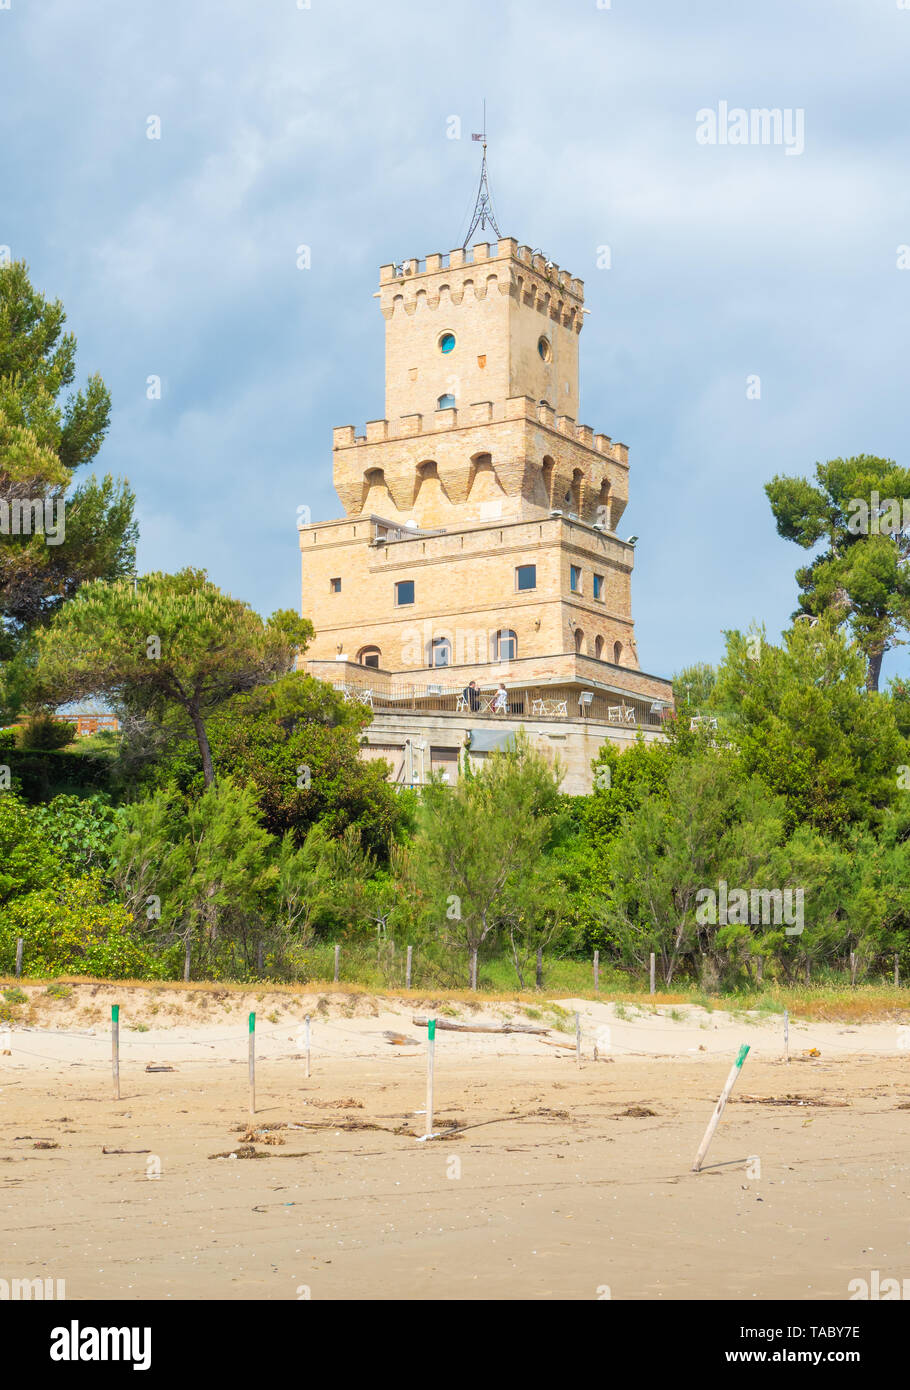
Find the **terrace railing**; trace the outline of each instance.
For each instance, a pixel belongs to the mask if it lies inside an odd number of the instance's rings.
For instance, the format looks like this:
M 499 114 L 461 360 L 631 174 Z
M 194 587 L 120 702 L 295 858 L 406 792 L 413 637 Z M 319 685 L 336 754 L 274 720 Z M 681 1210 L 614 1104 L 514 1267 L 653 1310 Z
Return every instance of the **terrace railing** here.
M 346 682 L 337 684 L 347 700 L 377 712 L 389 714 L 411 712 L 459 716 L 464 719 L 518 718 L 530 721 L 592 722 L 620 728 L 660 729 L 665 711 L 652 709 L 651 701 L 597 691 L 581 692 L 578 687 L 546 686 L 508 689 L 504 708 L 496 700 L 497 686 L 478 687 L 476 709 L 463 684 L 451 685 L 441 682 L 409 683 L 381 678 L 370 682 L 369 669 L 365 668 L 366 679 L 356 683 Z

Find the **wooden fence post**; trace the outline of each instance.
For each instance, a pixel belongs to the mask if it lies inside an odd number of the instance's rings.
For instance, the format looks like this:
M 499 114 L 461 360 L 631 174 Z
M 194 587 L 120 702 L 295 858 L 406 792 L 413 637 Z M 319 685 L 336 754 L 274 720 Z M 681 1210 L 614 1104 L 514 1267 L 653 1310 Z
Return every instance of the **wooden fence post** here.
M 412 973 L 412 965 L 413 947 L 409 944 L 407 948 L 406 973 L 406 988 L 411 989 Z
M 595 949 L 594 954 L 594 986 L 595 992 L 599 992 L 599 950 Z
M 894 986 L 899 988 L 900 982 L 899 957 L 898 953 L 894 953 Z
M 340 945 L 335 943 L 334 950 L 334 982 L 338 982 L 339 980 Z
M 432 1137 L 433 1127 L 434 1081 L 435 1044 L 436 1019 L 428 1019 L 427 1084 L 426 1121 L 426 1138 Z
M 256 1016 L 254 1012 L 250 1012 L 249 1017 L 249 1086 L 250 1090 L 249 1105 L 250 1114 L 255 1115 L 255 1020 Z
M 650 995 L 654 995 L 656 991 L 656 962 L 655 953 L 650 953 L 649 988 Z
M 730 1071 L 708 1126 L 692 1167 L 693 1172 L 699 1172 L 730 1094 L 740 1073 L 744 1061 L 750 1050 L 749 1045 L 742 1045 Z
M 112 1069 L 114 1096 L 115 1100 L 120 1100 L 119 1059 L 119 1005 L 112 1005 Z
M 16 955 L 15 974 L 17 978 L 21 978 L 22 968 L 23 946 L 23 938 L 19 937 L 17 940 Z

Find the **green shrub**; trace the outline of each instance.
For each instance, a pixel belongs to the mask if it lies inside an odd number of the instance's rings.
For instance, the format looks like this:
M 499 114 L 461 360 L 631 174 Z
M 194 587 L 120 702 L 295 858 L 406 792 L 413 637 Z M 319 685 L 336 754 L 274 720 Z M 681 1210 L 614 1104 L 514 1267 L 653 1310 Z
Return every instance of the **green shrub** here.
M 0 921 L 0 969 L 9 969 L 14 958 L 17 937 L 24 940 L 23 965 L 30 975 L 48 975 L 70 972 L 108 978 L 142 977 L 152 973 L 154 964 L 148 950 L 133 932 L 131 915 L 120 905 L 103 901 L 100 881 L 94 878 L 76 878 L 60 875 L 55 883 L 17 898 L 8 906 Z
M 48 802 L 36 805 L 32 814 L 33 824 L 42 832 L 71 870 L 80 874 L 97 869 L 104 873 L 109 866 L 111 846 L 117 827 L 117 814 L 108 796 L 102 792 L 87 796 L 59 795 Z
M 51 713 L 39 712 L 29 717 L 18 729 L 16 735 L 16 744 L 18 748 L 25 750 L 45 751 L 63 748 L 76 738 L 77 724 L 55 718 Z
M 4 760 L 9 764 L 14 782 L 23 798 L 30 803 L 46 802 L 58 794 L 97 792 L 109 792 L 114 785 L 116 762 L 109 754 L 85 752 L 80 745 L 79 749 L 13 750 Z
M 35 823 L 31 809 L 12 790 L 0 791 L 0 909 L 21 895 L 40 889 L 53 880 L 61 867 L 60 860 L 48 840 L 41 832 Z

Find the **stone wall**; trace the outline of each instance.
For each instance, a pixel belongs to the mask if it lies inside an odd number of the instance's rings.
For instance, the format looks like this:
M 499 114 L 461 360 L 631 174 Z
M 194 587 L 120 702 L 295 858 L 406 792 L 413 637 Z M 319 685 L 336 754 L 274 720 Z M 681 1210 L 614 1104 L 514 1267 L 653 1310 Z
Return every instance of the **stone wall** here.
M 448 638 L 451 664 L 483 663 L 495 657 L 494 633 L 507 630 L 516 633 L 519 659 L 574 653 L 576 627 L 583 633 L 583 652 L 594 656 L 596 639 L 601 637 L 604 655 L 612 660 L 616 641 L 622 645 L 621 665 L 638 668 L 630 610 L 630 587 L 633 549 L 614 537 L 562 517 L 548 518 L 534 522 L 514 522 L 376 543 L 377 518 L 318 524 L 300 529 L 302 564 L 302 612 L 312 620 L 317 631 L 308 656 L 331 660 L 339 651 L 355 660 L 367 645 L 380 648 L 380 666 L 398 672 L 431 666 L 433 638 Z M 537 584 L 534 590 L 517 590 L 517 567 L 535 565 Z M 410 580 L 414 583 L 414 604 L 396 606 L 396 583 Z M 581 569 L 581 593 L 571 593 L 570 566 Z M 601 598 L 593 597 L 593 575 L 602 575 Z
M 422 785 L 431 771 L 447 772 L 451 781 L 456 781 L 464 753 L 474 767 L 481 765 L 490 754 L 471 752 L 469 745 L 470 732 L 477 728 L 503 735 L 524 728 L 532 745 L 553 763 L 558 759 L 563 775 L 561 790 L 570 795 L 588 794 L 592 790 L 594 779 L 593 767 L 602 746 L 606 740 L 624 750 L 634 743 L 636 731 L 578 720 L 562 721 L 558 724 L 530 720 L 473 718 L 468 722 L 456 715 L 434 714 L 397 714 L 377 713 L 364 735 L 365 741 L 362 754 L 366 759 L 383 758 L 391 765 L 390 780 L 402 785 Z M 647 731 L 642 735 L 648 743 L 663 738 L 659 732 Z

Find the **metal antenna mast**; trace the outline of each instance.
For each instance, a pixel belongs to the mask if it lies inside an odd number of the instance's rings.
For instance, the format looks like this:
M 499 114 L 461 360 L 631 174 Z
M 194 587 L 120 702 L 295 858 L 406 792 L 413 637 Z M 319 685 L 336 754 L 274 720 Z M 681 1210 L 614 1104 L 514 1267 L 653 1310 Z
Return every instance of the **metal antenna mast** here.
M 483 154 L 479 186 L 471 221 L 462 249 L 466 249 L 478 226 L 485 230 L 488 222 L 499 239 L 502 236 L 496 221 L 492 203 L 492 197 L 489 186 L 487 170 L 487 148 L 485 99 L 483 105 L 483 132 L 472 134 L 472 141 L 482 142 Z

